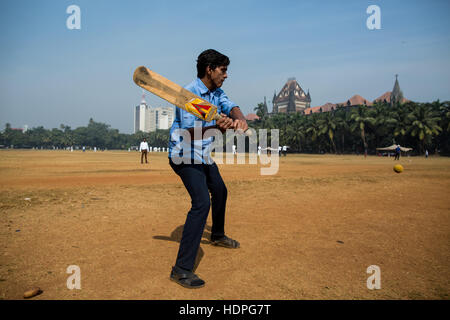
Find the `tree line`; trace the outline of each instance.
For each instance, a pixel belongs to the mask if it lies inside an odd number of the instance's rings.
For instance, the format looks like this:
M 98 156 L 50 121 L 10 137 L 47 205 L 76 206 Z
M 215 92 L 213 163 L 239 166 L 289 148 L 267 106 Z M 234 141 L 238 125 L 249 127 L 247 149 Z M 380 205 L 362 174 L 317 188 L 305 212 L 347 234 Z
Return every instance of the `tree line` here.
M 155 132 L 145 133 L 141 131 L 134 134 L 128 134 L 120 133 L 119 130 L 111 128 L 109 124 L 94 121 L 91 117 L 87 126 L 74 129 L 67 125 L 61 124 L 59 128 L 47 129 L 41 126 L 30 129 L 25 132 L 18 130 L 12 129 L 10 124 L 6 124 L 5 130 L 0 133 L 0 144 L 4 147 L 25 148 L 42 148 L 46 149 L 75 147 L 82 148 L 82 147 L 104 149 L 122 149 L 124 150 L 138 146 L 144 137 L 151 147 L 167 147 L 169 136 L 169 130 L 156 130 Z
M 252 128 L 279 129 L 280 145 L 286 145 L 290 147 L 290 151 L 310 153 L 332 153 L 336 154 L 353 153 L 364 153 L 366 149 L 369 154 L 375 154 L 378 147 L 384 147 L 396 144 L 414 149 L 412 154 L 422 154 L 427 150 L 431 153 L 437 152 L 443 155 L 450 155 L 450 101 L 441 102 L 438 100 L 431 103 L 425 103 L 409 102 L 392 106 L 385 102 L 377 102 L 370 106 L 361 105 L 349 107 L 339 105 L 334 111 L 315 113 L 306 116 L 301 113 L 286 114 L 282 113 L 272 115 L 266 114 L 264 103 L 259 103 L 255 110 L 259 120 L 252 121 Z
M 365 149 L 370 154 L 375 154 L 377 147 L 389 146 L 395 143 L 414 149 L 413 154 L 422 154 L 427 150 L 431 153 L 437 152 L 443 155 L 450 155 L 450 101 L 440 102 L 439 100 L 431 103 L 423 103 L 409 102 L 392 106 L 387 103 L 378 102 L 371 106 L 338 107 L 332 111 L 305 115 L 301 113 L 283 114 L 266 114 L 263 102 L 259 103 L 255 110 L 260 119 L 249 122 L 249 126 L 255 129 L 279 129 L 280 145 L 288 145 L 290 152 L 313 153 L 332 153 L 336 154 L 353 153 L 364 153 Z M 96 147 L 102 149 L 126 149 L 138 146 L 144 137 L 152 147 L 168 147 L 169 130 L 158 130 L 148 133 L 140 132 L 133 134 L 124 134 L 104 123 L 96 122 L 91 118 L 87 126 L 74 129 L 61 123 L 60 128 L 46 129 L 41 126 L 26 131 L 14 130 L 8 123 L 0 136 L 0 143 L 3 147 L 28 148 L 39 148 Z

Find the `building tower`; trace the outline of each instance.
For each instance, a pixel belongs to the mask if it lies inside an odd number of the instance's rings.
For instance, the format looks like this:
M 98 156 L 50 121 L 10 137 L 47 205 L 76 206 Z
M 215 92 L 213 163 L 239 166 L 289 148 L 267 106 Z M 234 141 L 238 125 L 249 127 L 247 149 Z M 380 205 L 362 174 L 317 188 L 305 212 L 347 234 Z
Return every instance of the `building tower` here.
M 395 75 L 396 78 L 393 90 L 391 94 L 390 100 L 391 106 L 395 106 L 396 104 L 403 103 L 404 99 L 404 97 L 399 85 L 398 78 L 398 74 Z
M 268 113 L 268 108 L 266 98 L 264 95 L 264 114 L 267 115 Z
M 143 89 L 142 95 L 142 99 L 140 105 L 136 106 L 134 112 L 134 133 L 136 133 L 140 131 L 145 132 L 149 132 L 148 120 L 149 114 L 149 107 L 146 102 L 145 99 L 145 93 Z

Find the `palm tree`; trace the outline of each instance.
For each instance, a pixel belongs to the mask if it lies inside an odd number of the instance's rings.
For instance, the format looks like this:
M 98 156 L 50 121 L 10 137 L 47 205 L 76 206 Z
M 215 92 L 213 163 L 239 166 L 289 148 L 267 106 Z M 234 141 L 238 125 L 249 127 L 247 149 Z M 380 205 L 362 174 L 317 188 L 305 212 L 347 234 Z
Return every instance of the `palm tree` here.
M 351 119 L 350 120 L 351 113 L 344 109 L 346 108 L 339 108 L 335 114 L 337 122 L 337 131 L 340 133 L 341 137 L 342 151 L 342 155 L 345 151 L 345 138 L 346 134 L 350 131 L 350 127 Z
M 301 151 L 302 149 L 302 142 L 305 138 L 305 128 L 304 126 L 306 122 L 306 118 L 300 113 L 296 113 L 288 116 L 288 123 L 286 127 L 286 143 L 291 146 L 294 150 Z
M 366 130 L 367 126 L 373 126 L 376 120 L 371 116 L 369 111 L 366 106 L 359 106 L 352 111 L 350 118 L 353 122 L 350 127 L 351 131 L 355 132 L 356 131 L 360 131 L 361 139 L 363 143 L 365 151 L 368 147 L 366 139 Z
M 392 120 L 388 111 L 388 107 L 386 103 L 379 102 L 375 102 L 374 106 L 371 108 L 371 112 L 372 116 L 375 120 L 374 122 L 374 126 L 375 140 L 376 146 L 380 146 L 381 141 L 386 138 L 389 134 L 389 129 L 392 124 Z
M 256 114 L 259 118 L 259 120 L 261 123 L 262 128 L 265 128 L 266 121 L 268 117 L 267 113 L 266 112 L 264 103 L 258 103 L 257 107 L 254 108 L 254 111 L 256 111 Z
M 450 101 L 446 101 L 438 104 L 440 105 L 437 107 L 439 107 L 438 112 L 440 113 L 441 121 L 441 128 L 445 129 L 448 132 L 450 132 Z M 432 103 L 435 104 L 436 102 Z M 436 101 L 439 102 L 439 101 L 440 100 Z
M 325 135 L 329 138 L 332 148 L 333 146 L 334 153 L 337 153 L 336 148 L 334 141 L 334 136 L 336 129 L 338 125 L 338 121 L 336 117 L 334 116 L 334 112 L 326 112 L 326 113 L 322 115 L 321 119 L 318 120 L 319 130 L 319 135 Z M 330 147 L 330 152 L 332 152 L 331 148 Z
M 410 119 L 411 123 L 409 130 L 411 136 L 419 139 L 418 143 L 420 147 L 420 152 L 423 153 L 425 148 L 425 144 L 431 142 L 431 138 L 438 135 L 443 130 L 438 124 L 440 119 L 439 115 L 430 108 L 423 104 L 418 104 L 417 106 L 410 115 Z
M 443 130 L 443 131 L 436 140 L 436 149 L 440 149 L 443 154 L 450 154 L 450 101 L 446 101 L 441 103 L 439 107 L 439 112 L 441 119 L 439 125 Z
M 270 120 L 267 124 L 267 129 L 278 129 L 279 131 L 279 140 L 281 144 L 286 144 L 287 142 L 286 141 L 288 137 L 286 132 L 289 116 L 289 115 L 284 113 L 280 113 L 270 118 Z
M 410 125 L 410 114 L 416 105 L 414 102 L 408 102 L 402 105 L 398 105 L 391 109 L 389 113 L 389 117 L 390 119 L 388 125 L 393 127 L 393 131 L 394 137 L 399 137 L 401 141 L 396 141 L 403 143 L 409 129 Z
M 309 115 L 307 119 L 308 119 L 306 130 L 306 134 L 308 134 L 311 140 L 312 144 L 316 146 L 316 150 L 318 151 L 320 150 L 320 146 L 316 143 L 315 143 L 317 139 L 320 135 L 320 127 L 318 122 L 319 118 L 318 119 L 318 114 L 314 113 L 310 115 Z

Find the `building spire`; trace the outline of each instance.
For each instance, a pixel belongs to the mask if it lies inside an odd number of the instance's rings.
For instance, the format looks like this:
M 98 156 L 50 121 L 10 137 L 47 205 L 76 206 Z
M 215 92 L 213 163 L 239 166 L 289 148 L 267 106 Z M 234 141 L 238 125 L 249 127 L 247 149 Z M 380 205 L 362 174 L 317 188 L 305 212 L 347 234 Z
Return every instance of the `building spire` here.
M 268 109 L 267 105 L 266 96 L 264 96 L 264 113 L 267 114 L 268 114 Z
M 399 85 L 398 78 L 398 74 L 395 75 L 396 78 L 393 90 L 391 94 L 391 105 L 395 105 L 403 102 L 404 97 Z
M 146 104 L 145 96 L 145 92 L 143 88 L 142 93 L 142 97 L 141 104 Z

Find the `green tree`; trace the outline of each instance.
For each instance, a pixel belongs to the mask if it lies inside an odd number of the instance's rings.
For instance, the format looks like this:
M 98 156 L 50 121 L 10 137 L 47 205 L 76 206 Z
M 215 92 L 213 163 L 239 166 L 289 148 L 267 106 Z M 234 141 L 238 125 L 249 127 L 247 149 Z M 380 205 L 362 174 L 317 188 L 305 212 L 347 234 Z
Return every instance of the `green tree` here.
M 395 142 L 404 145 L 406 144 L 406 139 L 407 133 L 410 127 L 410 118 L 409 116 L 411 112 L 415 107 L 415 103 L 411 102 L 406 103 L 401 105 L 394 106 L 391 110 L 389 114 L 390 119 L 391 131 L 396 139 L 395 138 Z
M 306 127 L 307 121 L 305 116 L 299 113 L 293 114 L 286 130 L 286 133 L 289 138 L 288 143 L 293 150 L 302 151 L 302 146 L 305 142 L 306 138 Z
M 365 150 L 368 149 L 368 145 L 366 137 L 366 133 L 368 126 L 373 126 L 376 120 L 371 116 L 367 106 L 359 106 L 352 110 L 350 118 L 353 123 L 352 123 L 350 127 L 351 131 L 355 132 L 359 132 Z
M 318 152 L 320 151 L 320 144 L 318 140 L 318 139 L 320 135 L 321 127 L 320 129 L 319 119 L 320 119 L 318 114 L 315 113 L 308 116 L 307 126 L 306 133 L 307 134 L 312 146 L 312 149 Z
M 376 102 L 371 108 L 371 114 L 374 119 L 374 123 L 375 145 L 376 147 L 380 147 L 385 144 L 391 142 L 389 139 L 394 122 L 388 109 L 388 104 L 380 102 Z
M 409 116 L 410 120 L 410 125 L 409 130 L 410 135 L 418 139 L 418 143 L 420 154 L 424 152 L 426 144 L 431 144 L 431 140 L 433 136 L 437 136 L 443 129 L 438 125 L 440 118 L 438 114 L 424 104 L 418 104 Z
M 261 128 L 265 128 L 268 117 L 268 115 L 266 112 L 264 103 L 258 103 L 257 107 L 254 108 L 254 111 L 256 111 L 256 114 L 259 118 L 258 122 L 260 122 L 261 126 Z
M 335 116 L 337 119 L 337 132 L 339 135 L 341 139 L 341 149 L 342 155 L 345 151 L 345 137 L 350 133 L 351 113 L 349 112 L 344 108 L 338 108 L 336 112 L 335 111 Z
M 3 139 L 5 146 L 9 146 L 8 147 L 12 144 L 11 143 L 13 132 L 10 123 L 6 123 L 5 128 L 3 134 Z
M 338 119 L 335 117 L 334 112 L 327 112 L 323 114 L 322 114 L 321 118 L 318 121 L 319 131 L 318 135 L 326 135 L 328 138 L 330 142 L 330 152 L 334 151 L 335 155 L 337 153 L 336 146 L 334 140 L 334 138 L 335 132 L 338 126 Z M 334 150 L 331 150 L 331 146 L 332 148 Z

